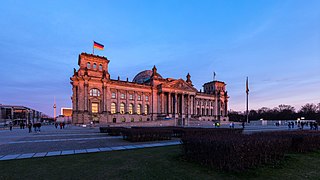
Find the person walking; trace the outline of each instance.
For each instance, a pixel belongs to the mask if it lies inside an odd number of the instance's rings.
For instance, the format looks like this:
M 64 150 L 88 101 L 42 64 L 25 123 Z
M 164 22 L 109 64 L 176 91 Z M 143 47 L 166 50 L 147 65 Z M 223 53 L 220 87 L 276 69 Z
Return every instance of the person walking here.
M 10 131 L 12 131 L 13 125 L 11 121 L 9 124 Z
M 28 125 L 29 133 L 33 132 L 32 131 L 32 123 L 30 121 Z

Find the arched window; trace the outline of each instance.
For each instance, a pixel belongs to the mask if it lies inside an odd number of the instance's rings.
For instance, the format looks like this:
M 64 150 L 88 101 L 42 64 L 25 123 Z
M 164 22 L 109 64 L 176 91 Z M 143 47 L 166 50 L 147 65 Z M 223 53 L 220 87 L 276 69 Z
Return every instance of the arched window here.
M 96 69 L 97 67 L 96 63 L 93 64 L 93 69 Z
M 99 66 L 99 71 L 102 71 L 102 67 L 103 68 L 101 63 Z
M 100 91 L 97 89 L 91 89 L 90 92 L 90 96 L 100 96 Z
M 125 105 L 126 104 L 122 103 L 120 105 L 120 113 L 123 114 L 125 113 Z
M 148 110 L 149 109 L 148 105 L 145 105 L 144 113 L 147 114 L 149 113 Z
M 111 103 L 111 114 L 115 114 L 116 112 L 116 103 Z
M 90 62 L 87 63 L 87 68 L 90 69 L 91 67 Z
M 133 104 L 129 104 L 129 108 L 128 112 L 129 114 L 133 114 Z
M 137 108 L 137 112 L 135 113 L 140 114 L 141 114 L 141 104 L 138 104 Z

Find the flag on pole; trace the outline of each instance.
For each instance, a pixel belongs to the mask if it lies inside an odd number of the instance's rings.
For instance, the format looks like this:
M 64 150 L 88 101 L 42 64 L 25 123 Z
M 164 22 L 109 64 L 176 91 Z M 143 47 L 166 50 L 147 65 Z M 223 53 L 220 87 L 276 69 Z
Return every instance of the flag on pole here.
M 216 73 L 214 71 L 213 76 L 214 74 L 214 80 L 216 80 Z
M 246 83 L 246 92 L 248 95 L 249 91 L 248 78 L 247 76 Z
M 97 49 L 102 50 L 104 49 L 104 45 L 101 44 L 94 41 L 94 43 L 93 47 Z

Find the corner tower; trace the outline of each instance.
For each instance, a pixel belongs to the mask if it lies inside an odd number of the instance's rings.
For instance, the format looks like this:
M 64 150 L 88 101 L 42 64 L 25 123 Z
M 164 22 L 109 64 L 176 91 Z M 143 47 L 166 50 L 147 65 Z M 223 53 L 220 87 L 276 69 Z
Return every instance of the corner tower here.
M 74 124 L 84 124 L 92 122 L 97 122 L 101 119 L 100 114 L 107 114 L 106 107 L 107 109 L 106 100 L 107 95 L 106 90 L 107 84 L 110 80 L 110 75 L 108 71 L 108 66 L 109 60 L 105 57 L 84 53 L 80 53 L 78 60 L 79 70 L 74 69 L 74 75 L 70 78 L 72 86 L 73 95 L 72 96 L 72 108 L 73 112 L 72 117 Z

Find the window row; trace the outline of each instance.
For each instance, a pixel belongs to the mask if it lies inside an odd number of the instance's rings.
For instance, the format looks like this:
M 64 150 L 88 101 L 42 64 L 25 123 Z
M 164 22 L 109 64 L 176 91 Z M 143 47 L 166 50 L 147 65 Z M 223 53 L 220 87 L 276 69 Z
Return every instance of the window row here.
M 95 89 L 91 89 L 90 92 L 90 96 L 92 96 L 96 97 L 100 96 L 100 91 L 98 89 L 94 88 Z M 116 93 L 114 92 L 111 93 L 111 98 L 114 99 L 118 98 L 117 97 Z M 126 99 L 126 94 L 122 93 L 120 95 L 120 99 Z M 129 100 L 133 100 L 134 98 L 133 94 L 129 94 Z M 137 95 L 137 100 L 140 101 L 142 100 L 142 96 L 141 95 Z M 145 97 L 145 101 L 149 101 L 149 96 L 146 95 Z
M 118 98 L 117 97 L 117 93 L 116 92 L 112 92 L 111 94 L 111 98 L 114 99 Z M 126 99 L 126 94 L 122 93 L 120 95 L 120 99 Z M 129 94 L 129 100 L 134 100 L 134 98 L 133 94 Z M 142 100 L 142 96 L 141 95 L 137 95 L 137 100 L 140 101 Z M 149 101 L 149 96 L 146 95 L 145 97 L 145 101 Z
M 97 65 L 98 64 L 94 63 L 93 62 L 92 69 L 97 69 Z M 91 69 L 91 63 L 89 62 L 87 62 L 87 68 L 90 69 Z M 102 71 L 103 67 L 102 64 L 99 64 L 99 71 Z
M 133 114 L 134 112 L 134 105 L 130 103 L 127 109 L 125 107 L 125 103 L 120 103 L 119 112 L 121 114 L 126 114 L 124 113 Z M 111 114 L 115 114 L 117 112 L 116 110 L 117 104 L 115 103 L 111 103 Z M 140 104 L 138 104 L 136 110 L 135 114 L 141 114 L 143 109 L 142 110 L 142 105 Z M 144 110 L 144 114 L 149 114 L 149 105 L 145 105 Z
M 206 116 L 213 116 L 218 114 L 214 114 L 214 110 L 212 109 L 203 109 L 197 108 L 197 115 Z M 223 110 L 219 111 L 217 111 L 221 113 L 218 115 L 223 115 L 223 113 L 224 115 Z
M 206 105 L 211 106 L 209 105 L 214 106 L 214 102 L 212 101 L 208 102 L 204 101 L 197 101 L 197 105 L 201 105 L 205 106 Z M 201 102 L 202 102 L 202 103 L 201 104 Z

